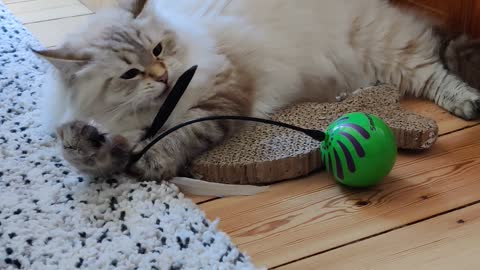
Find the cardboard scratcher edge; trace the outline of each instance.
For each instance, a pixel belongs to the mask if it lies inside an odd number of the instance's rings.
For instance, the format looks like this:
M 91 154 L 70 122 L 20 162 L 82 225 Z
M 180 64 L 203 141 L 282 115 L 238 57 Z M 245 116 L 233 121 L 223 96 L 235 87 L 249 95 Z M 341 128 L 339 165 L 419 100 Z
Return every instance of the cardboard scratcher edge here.
M 290 156 L 283 156 L 277 159 L 258 160 L 254 162 L 246 163 L 221 164 L 213 162 L 204 156 L 198 159 L 192 163 L 191 170 L 192 175 L 198 178 L 206 181 L 230 184 L 244 184 L 257 185 L 268 184 L 280 181 L 302 177 L 322 168 L 322 164 L 320 152 L 317 147 L 313 147 L 306 152 Z M 370 108 L 366 108 L 363 112 L 375 114 L 384 119 L 387 124 L 391 127 L 396 137 L 399 148 L 417 150 L 428 149 L 436 142 L 438 135 L 438 126 L 434 120 L 412 113 L 406 111 L 400 107 L 399 94 L 392 94 L 399 92 L 395 90 L 395 92 L 387 92 L 392 95 L 389 101 L 385 103 L 385 111 L 379 110 L 378 106 Z M 350 97 L 354 102 L 374 94 L 378 95 L 383 90 L 393 91 L 393 88 L 388 86 L 380 86 L 384 88 L 378 88 L 379 93 L 376 93 L 376 87 L 365 89 L 368 90 L 356 96 Z M 349 109 L 350 104 L 342 104 L 347 109 L 336 114 L 342 114 L 355 111 L 361 111 L 353 105 L 350 111 Z M 228 156 L 229 146 L 229 140 L 221 146 L 221 152 Z M 255 135 L 252 130 L 248 130 L 239 135 L 249 137 Z M 329 104 L 336 107 L 341 106 L 342 102 Z M 373 88 L 372 93 L 367 91 Z M 318 106 L 323 106 L 319 102 Z M 306 141 L 312 139 L 306 138 Z

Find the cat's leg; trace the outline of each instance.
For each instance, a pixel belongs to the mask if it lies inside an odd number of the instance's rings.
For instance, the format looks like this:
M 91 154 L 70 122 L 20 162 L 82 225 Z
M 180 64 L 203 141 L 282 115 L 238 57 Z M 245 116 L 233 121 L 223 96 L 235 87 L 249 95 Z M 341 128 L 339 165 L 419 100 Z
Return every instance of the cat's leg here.
M 121 136 L 111 136 L 100 133 L 97 128 L 82 121 L 75 121 L 64 124 L 56 130 L 61 141 L 61 145 L 64 158 L 75 167 L 84 173 L 95 176 L 106 176 L 123 172 L 129 160 L 131 146 L 125 138 Z
M 465 119 L 474 119 L 480 116 L 480 92 L 473 88 L 456 76 L 452 74 L 446 69 L 442 63 L 435 45 L 436 39 L 430 35 L 424 34 L 425 38 L 419 41 L 413 40 L 407 43 L 403 49 L 399 44 L 401 49 L 389 50 L 387 57 L 380 62 L 370 65 L 374 70 L 370 72 L 376 74 L 376 79 L 397 86 L 403 95 L 412 95 L 416 97 L 423 97 L 433 101 L 438 105 L 456 115 Z
M 139 177 L 145 180 L 167 180 L 176 175 L 190 160 L 218 143 L 233 131 L 239 127 L 239 122 L 234 123 L 230 121 L 210 121 L 193 124 L 178 130 L 165 138 L 152 147 L 136 164 L 129 169 L 128 173 Z M 240 115 L 239 110 L 231 110 L 239 104 L 225 100 L 217 100 L 225 105 L 218 107 L 218 102 L 213 100 L 210 102 L 200 103 L 196 106 L 191 108 L 184 116 L 181 122 L 185 122 L 194 119 L 217 115 Z M 138 144 L 134 150 L 135 153 L 141 151 L 150 141 L 145 141 Z
M 391 76 L 392 79 L 397 78 L 391 82 L 397 85 L 404 94 L 410 94 L 419 97 L 424 97 L 433 101 L 438 105 L 444 108 L 454 114 L 465 119 L 474 119 L 480 117 L 480 92 L 471 87 L 456 76 L 448 72 L 439 61 L 431 63 L 426 61 L 426 64 L 420 64 L 412 69 L 405 72 L 405 69 L 398 72 L 395 76 Z
M 128 173 L 135 175 L 142 179 L 149 180 L 167 180 L 178 174 L 181 169 L 190 161 L 195 157 L 220 142 L 227 136 L 236 130 L 241 126 L 239 122 L 229 121 L 209 121 L 194 124 L 183 128 L 174 132 L 156 144 L 133 166 L 129 169 Z M 253 102 L 253 89 L 250 84 L 251 80 L 239 79 L 235 72 L 227 71 L 217 76 L 213 83 L 213 87 L 205 92 L 205 96 L 190 106 L 178 121 L 179 123 L 203 117 L 223 115 L 250 115 Z M 150 141 L 144 141 L 135 146 L 134 153 L 142 150 Z
M 222 121 L 215 121 L 213 122 L 204 122 L 185 127 L 171 134 L 153 146 L 139 161 L 129 168 L 127 173 L 138 177 L 144 180 L 167 180 L 177 175 L 178 173 L 186 163 L 199 154 L 217 143 L 226 136 L 227 132 L 233 128 L 233 126 Z M 194 109 L 186 113 L 189 115 L 182 119 L 183 122 L 200 117 L 212 116 L 201 109 Z M 133 152 L 136 153 L 142 150 L 150 141 L 144 141 L 137 144 Z
M 356 54 L 362 56 L 359 65 L 363 66 L 365 73 L 374 79 L 397 86 L 403 94 L 427 98 L 454 114 L 465 119 L 473 119 L 480 116 L 480 95 L 478 91 L 447 70 L 442 62 L 442 51 L 445 50 L 437 31 L 430 22 L 421 19 L 407 12 L 402 12 L 395 8 L 392 7 L 380 10 L 375 19 L 359 19 L 352 24 L 350 40 Z

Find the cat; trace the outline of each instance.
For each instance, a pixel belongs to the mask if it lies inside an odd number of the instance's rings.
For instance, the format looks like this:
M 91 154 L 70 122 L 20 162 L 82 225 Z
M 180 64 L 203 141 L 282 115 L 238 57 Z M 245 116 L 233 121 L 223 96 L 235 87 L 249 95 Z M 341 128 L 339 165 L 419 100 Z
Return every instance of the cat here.
M 100 12 L 82 29 L 70 36 L 58 48 L 35 51 L 56 68 L 56 78 L 59 85 L 46 97 L 59 101 L 52 114 L 62 148 L 64 158 L 84 173 L 99 176 L 126 173 L 142 179 L 167 180 L 181 173 L 190 160 L 223 140 L 241 127 L 238 123 L 223 121 L 201 123 L 177 131 L 158 144 L 133 166 L 127 166 L 130 155 L 142 149 L 148 142 L 141 140 L 173 84 L 184 71 L 194 65 L 198 65 L 197 73 L 185 95 L 167 123 L 166 128 L 178 123 L 200 117 L 215 115 L 245 115 L 263 117 L 294 102 L 311 101 L 334 101 L 339 95 L 380 82 L 395 85 L 403 94 L 429 99 L 457 116 L 467 119 L 478 118 L 480 110 L 480 93 L 462 80 L 454 70 L 455 50 L 451 42 L 445 43 L 430 21 L 398 8 L 383 0 L 261 0 L 130 0 Z

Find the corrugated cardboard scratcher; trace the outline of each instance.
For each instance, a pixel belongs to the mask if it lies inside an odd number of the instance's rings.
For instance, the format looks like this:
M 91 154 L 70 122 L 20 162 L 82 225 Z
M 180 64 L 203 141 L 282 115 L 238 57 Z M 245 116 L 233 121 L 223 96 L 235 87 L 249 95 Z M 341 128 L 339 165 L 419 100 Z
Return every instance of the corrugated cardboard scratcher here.
M 323 168 L 320 151 L 320 144 L 307 136 L 297 132 L 268 125 L 246 125 L 242 131 L 193 161 L 190 167 L 191 174 L 195 177 L 206 181 L 229 184 L 236 184 L 263 185 L 304 176 Z M 394 131 L 399 149 L 414 149 L 419 150 L 428 149 L 436 142 L 438 135 L 438 127 L 435 121 L 406 111 L 400 107 L 400 95 L 398 90 L 388 85 L 380 85 L 359 90 L 342 101 L 333 103 L 303 103 L 292 106 L 272 115 L 271 119 L 307 128 L 326 130 L 329 124 L 343 115 L 352 112 L 363 112 L 373 114 L 383 119 Z

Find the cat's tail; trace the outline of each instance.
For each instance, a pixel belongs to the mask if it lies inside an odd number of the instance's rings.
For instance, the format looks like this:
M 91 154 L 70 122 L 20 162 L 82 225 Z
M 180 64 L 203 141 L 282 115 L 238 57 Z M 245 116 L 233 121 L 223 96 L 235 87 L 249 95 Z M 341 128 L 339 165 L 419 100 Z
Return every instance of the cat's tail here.
M 445 68 L 451 73 L 455 75 L 474 88 L 480 90 L 480 39 L 473 39 L 464 34 L 448 33 L 444 31 L 438 31 L 440 39 L 439 54 Z

